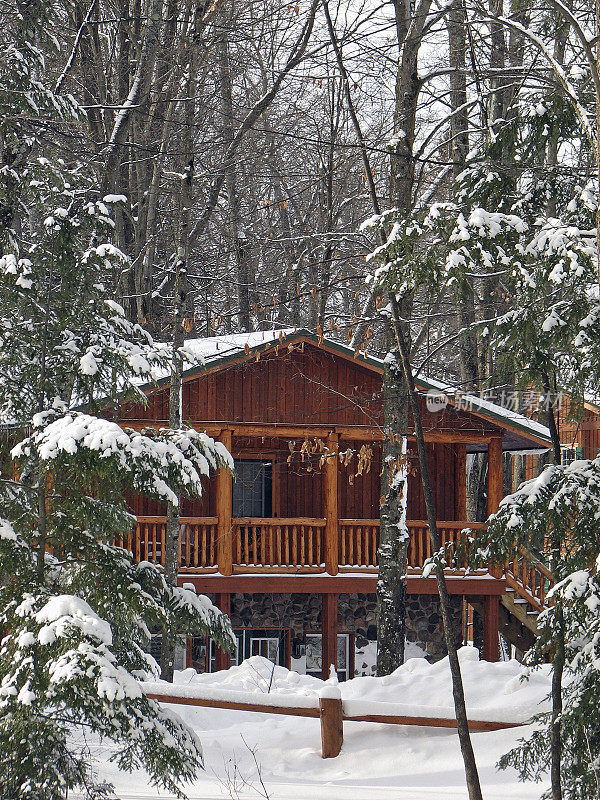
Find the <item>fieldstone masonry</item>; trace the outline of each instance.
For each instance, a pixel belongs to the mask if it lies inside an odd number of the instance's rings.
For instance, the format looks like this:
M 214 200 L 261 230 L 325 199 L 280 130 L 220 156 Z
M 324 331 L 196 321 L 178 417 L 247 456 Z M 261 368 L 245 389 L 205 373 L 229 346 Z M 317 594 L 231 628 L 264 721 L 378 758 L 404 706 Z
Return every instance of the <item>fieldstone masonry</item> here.
M 292 653 L 296 646 L 304 644 L 306 633 L 321 633 L 321 596 L 302 594 L 231 594 L 231 619 L 234 628 L 291 628 Z M 432 662 L 438 661 L 447 654 L 443 633 L 438 596 L 428 595 L 408 595 L 407 602 L 406 639 L 420 647 L 426 652 L 428 660 Z M 356 648 L 365 647 L 369 641 L 376 641 L 376 598 L 374 594 L 341 594 L 338 601 L 338 632 L 355 633 Z M 453 623 L 457 643 L 462 642 L 462 597 L 451 596 Z

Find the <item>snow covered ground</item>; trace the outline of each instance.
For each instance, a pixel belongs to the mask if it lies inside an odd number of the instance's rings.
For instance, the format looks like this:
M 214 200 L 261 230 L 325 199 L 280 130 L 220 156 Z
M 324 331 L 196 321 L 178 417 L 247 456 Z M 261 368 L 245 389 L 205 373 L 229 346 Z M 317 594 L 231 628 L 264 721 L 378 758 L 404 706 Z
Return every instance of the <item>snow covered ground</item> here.
M 273 800 L 379 800 L 383 798 L 461 800 L 466 797 L 463 767 L 455 730 L 344 722 L 344 746 L 338 758 L 323 760 L 320 754 L 320 727 L 319 720 L 176 705 L 171 708 L 196 730 L 203 744 L 206 769 L 186 791 L 192 800 L 269 797 Z M 520 679 L 524 669 L 515 661 L 490 664 L 476 660 L 476 651 L 464 647 L 460 654 L 471 717 L 520 721 L 546 706 L 550 675 L 546 670 L 535 673 L 525 683 Z M 380 710 L 391 705 L 429 716 L 451 709 L 451 688 L 447 660 L 431 665 L 423 659 L 412 659 L 388 678 L 361 677 L 340 685 L 345 709 L 358 712 L 370 705 Z M 324 683 L 318 679 L 293 673 L 256 656 L 223 673 L 200 676 L 188 670 L 176 674 L 177 687 L 181 693 L 244 694 L 250 702 L 270 691 L 273 698 L 302 698 L 305 704 L 316 698 Z M 540 784 L 519 784 L 514 772 L 496 772 L 497 759 L 527 733 L 529 727 L 472 734 L 485 797 L 526 800 L 539 797 L 545 787 Z M 167 797 L 148 786 L 143 774 L 121 775 L 108 763 L 109 747 L 96 747 L 101 774 L 115 784 L 120 800 L 146 800 Z

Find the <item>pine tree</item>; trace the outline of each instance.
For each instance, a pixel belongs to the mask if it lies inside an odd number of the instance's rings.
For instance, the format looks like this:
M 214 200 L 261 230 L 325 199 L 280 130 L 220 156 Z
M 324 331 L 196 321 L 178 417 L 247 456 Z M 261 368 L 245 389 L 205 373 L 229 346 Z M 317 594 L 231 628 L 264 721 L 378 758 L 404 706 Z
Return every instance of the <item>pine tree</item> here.
M 82 166 L 47 160 L 31 150 L 3 171 L 4 254 L 0 259 L 0 419 L 10 434 L 12 451 L 4 454 L 5 473 L 0 482 L 0 627 L 4 633 L 0 646 L 0 795 L 7 799 L 58 800 L 77 787 L 88 798 L 112 797 L 111 787 L 98 780 L 89 759 L 87 736 L 106 738 L 114 743 L 114 759 L 121 769 L 145 768 L 152 784 L 182 796 L 181 786 L 203 765 L 200 745 L 192 731 L 175 716 L 144 696 L 138 679 L 158 675 L 158 666 L 147 652 L 151 630 L 164 629 L 186 635 L 209 635 L 226 650 L 235 644 L 228 618 L 189 587 L 168 586 L 161 567 L 147 562 L 135 563 L 128 551 L 117 545 L 136 523 L 125 500 L 134 491 L 171 503 L 202 493 L 202 479 L 219 467 L 232 468 L 230 453 L 206 435 L 190 429 L 136 431 L 122 428 L 111 419 L 124 399 L 146 400 L 139 386 L 168 371 L 170 351 L 137 325 L 131 324 L 106 287 L 131 265 L 110 240 L 114 225 L 110 211 L 122 198 L 100 197 Z M 13 111 L 4 119 L 4 147 L 20 141 L 21 101 L 43 97 L 62 115 L 66 106 L 38 81 L 41 53 L 31 44 L 52 21 L 53 4 L 26 3 L 16 20 L 23 27 L 19 91 L 9 91 L 0 98 Z
M 175 503 L 180 495 L 201 495 L 201 478 L 220 465 L 231 466 L 230 456 L 219 443 L 191 429 L 134 432 L 89 412 L 111 413 L 119 397 L 141 394 L 137 384 L 150 378 L 152 369 L 165 368 L 168 353 L 138 326 L 127 322 L 122 308 L 108 297 L 101 282 L 104 273 L 124 263 L 121 255 L 109 244 L 83 245 L 111 229 L 105 201 L 89 202 L 89 189 L 76 187 L 77 176 L 43 162 L 25 172 L 29 190 L 46 215 L 25 254 L 7 253 L 0 261 L 0 373 L 2 377 L 2 418 L 11 422 L 17 434 L 27 428 L 30 434 L 12 450 L 18 478 L 5 478 L 0 485 L 0 516 L 4 518 L 0 543 L 2 628 L 7 631 L 0 653 L 0 782 L 3 797 L 61 798 L 74 785 L 93 795 L 95 785 L 84 754 L 71 744 L 72 725 L 81 725 L 118 743 L 117 761 L 125 770 L 142 764 L 156 784 L 177 792 L 178 781 L 190 778 L 201 761 L 198 743 L 184 726 L 143 696 L 136 679 L 158 669 L 146 652 L 150 629 L 165 628 L 186 634 L 207 633 L 227 649 L 233 642 L 228 620 L 207 600 L 186 589 L 167 586 L 161 569 L 148 563 L 133 564 L 130 554 L 113 543 L 134 525 L 124 499 L 131 490 Z
M 478 532 L 472 563 L 490 562 L 500 564 L 516 557 L 521 546 L 534 547 L 545 541 L 549 534 L 562 543 L 560 557 L 555 560 L 556 585 L 548 594 L 550 605 L 538 618 L 539 638 L 526 656 L 526 663 L 533 670 L 553 658 L 557 637 L 565 639 L 565 678 L 562 683 L 562 711 L 560 721 L 561 754 L 560 771 L 563 796 L 573 800 L 586 800 L 597 797 L 600 775 L 600 718 L 597 701 L 600 690 L 600 584 L 597 573 L 600 556 L 600 526 L 598 514 L 600 499 L 600 459 L 574 461 L 568 466 L 548 465 L 540 476 L 523 484 L 518 491 L 504 499 L 498 512 L 491 518 L 486 532 Z M 532 734 L 501 759 L 500 767 L 515 766 L 523 780 L 539 780 L 546 775 L 552 761 L 551 742 L 552 711 L 536 717 L 538 725 Z

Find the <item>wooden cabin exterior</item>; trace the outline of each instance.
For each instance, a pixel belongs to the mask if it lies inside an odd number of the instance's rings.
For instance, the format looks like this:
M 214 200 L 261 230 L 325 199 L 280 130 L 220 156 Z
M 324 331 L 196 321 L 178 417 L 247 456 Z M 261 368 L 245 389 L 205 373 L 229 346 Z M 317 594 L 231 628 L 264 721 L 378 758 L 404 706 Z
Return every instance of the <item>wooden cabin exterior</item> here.
M 571 413 L 571 399 L 567 394 L 563 394 L 558 417 L 558 427 L 562 450 L 562 463 L 568 463 L 575 459 L 593 459 L 597 457 L 600 451 L 600 407 L 590 402 L 584 402 L 582 412 L 581 419 L 574 420 Z
M 584 400 L 583 407 L 577 410 L 573 408 L 573 401 L 569 394 L 562 392 L 556 418 L 561 448 L 561 462 L 565 465 L 576 459 L 594 459 L 600 454 L 600 406 Z M 542 461 L 538 456 L 532 454 L 525 457 L 524 472 L 524 479 L 530 479 L 538 475 L 546 462 Z M 540 416 L 539 411 L 536 416 Z
M 312 653 L 310 666 L 326 675 L 330 664 L 336 664 L 352 677 L 355 637 L 363 642 L 374 638 L 382 440 L 382 363 L 302 330 L 225 336 L 196 342 L 206 364 L 184 374 L 181 400 L 183 421 L 223 442 L 235 458 L 235 477 L 223 469 L 207 483 L 202 499 L 182 501 L 179 580 L 210 596 L 230 615 L 239 637 L 239 658 L 252 654 L 274 655 L 289 667 Z M 489 404 L 471 407 L 464 399 L 453 398 L 439 411 L 428 403 L 427 391 L 436 388 L 420 380 L 423 421 L 440 531 L 444 541 L 455 541 L 464 527 L 478 528 L 466 520 L 466 462 L 468 453 L 485 450 L 489 453 L 488 510 L 493 513 L 502 498 L 502 452 L 548 448 L 543 427 Z M 409 439 L 409 551 L 407 636 L 435 659 L 444 654 L 435 579 L 421 577 L 421 567 L 431 551 L 414 442 Z M 484 658 L 498 657 L 498 604 L 507 586 L 504 578 L 485 573 L 466 575 L 461 571 L 447 574 L 449 589 L 455 602 L 457 638 L 462 636 L 462 609 L 466 600 L 484 610 Z M 138 559 L 159 561 L 164 557 L 165 509 L 159 503 L 136 496 L 131 502 L 139 524 L 123 541 Z M 132 405 L 121 408 L 119 423 L 138 428 L 168 424 L 169 385 L 167 380 L 147 389 L 148 406 Z M 229 655 L 195 643 L 187 662 L 205 668 L 225 668 L 230 662 Z

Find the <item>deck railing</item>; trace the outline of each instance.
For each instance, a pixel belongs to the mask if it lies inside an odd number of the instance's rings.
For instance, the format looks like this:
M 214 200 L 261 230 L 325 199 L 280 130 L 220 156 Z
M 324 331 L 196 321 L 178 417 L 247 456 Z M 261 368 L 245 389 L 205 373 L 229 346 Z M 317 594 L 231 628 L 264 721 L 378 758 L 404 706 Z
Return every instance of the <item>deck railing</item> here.
M 321 518 L 233 518 L 231 528 L 233 565 L 236 572 L 259 570 L 324 572 L 325 568 L 325 540 L 326 520 Z M 345 572 L 355 569 L 374 571 L 378 568 L 379 519 L 340 519 L 338 526 L 338 566 Z M 181 569 L 187 572 L 217 571 L 218 567 L 217 555 L 218 517 L 180 517 L 181 529 L 179 556 Z M 144 560 L 164 564 L 166 521 L 164 517 L 139 516 L 135 531 L 123 537 L 117 543 L 129 550 L 137 561 Z M 426 520 L 412 520 L 407 523 L 410 534 L 408 553 L 408 566 L 410 570 L 420 569 L 432 552 Z M 540 579 L 541 567 L 529 563 L 527 575 L 519 565 L 519 576 L 509 575 L 530 589 L 543 605 L 542 591 L 547 584 Z M 462 530 L 467 527 L 474 530 L 482 528 L 482 523 L 439 521 L 438 526 L 442 544 L 458 542 Z
M 233 548 L 234 566 L 285 568 L 322 568 L 324 564 L 324 532 L 326 520 L 316 518 L 239 518 L 233 520 Z
M 505 570 L 507 585 L 514 590 L 519 597 L 527 601 L 535 611 L 540 612 L 547 604 L 546 598 L 549 590 L 554 584 L 554 577 L 548 568 L 529 551 L 522 547 L 513 560 L 507 563 Z
M 179 563 L 182 569 L 198 570 L 217 566 L 216 548 L 218 519 L 214 517 L 197 518 L 193 517 L 180 517 Z M 132 553 L 136 561 L 148 561 L 165 565 L 165 557 L 166 521 L 164 517 L 150 516 L 138 516 L 134 532 L 122 537 L 117 543 Z
M 371 519 L 341 519 L 339 523 L 338 550 L 339 567 L 353 566 L 358 567 L 378 567 L 379 525 L 379 520 Z

